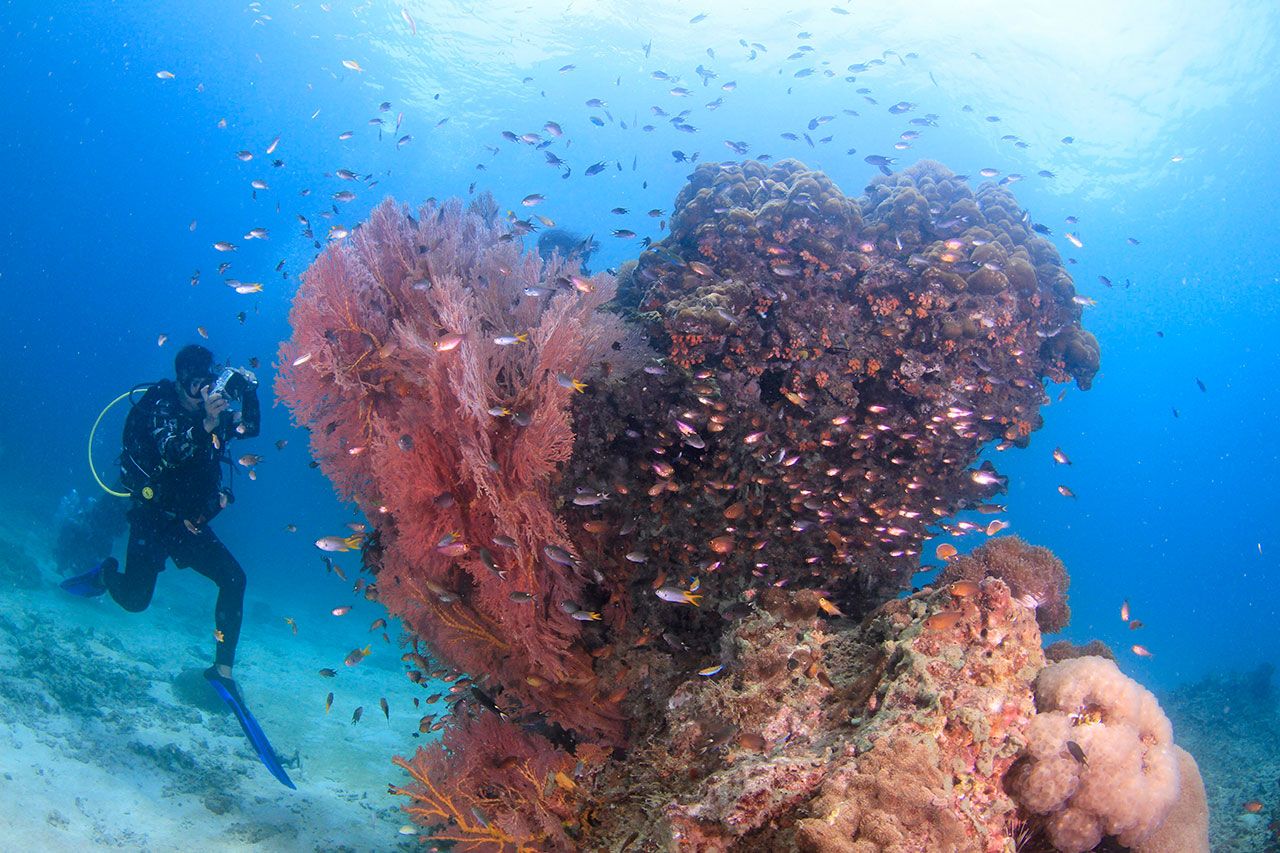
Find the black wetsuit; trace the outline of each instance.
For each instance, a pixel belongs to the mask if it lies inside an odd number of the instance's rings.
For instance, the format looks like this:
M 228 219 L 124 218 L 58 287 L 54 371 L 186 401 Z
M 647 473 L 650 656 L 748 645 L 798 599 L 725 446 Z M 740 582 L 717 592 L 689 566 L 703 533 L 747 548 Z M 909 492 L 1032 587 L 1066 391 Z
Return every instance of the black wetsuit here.
M 207 524 L 221 509 L 221 497 L 226 493 L 221 488 L 222 454 L 203 425 L 203 409 L 191 413 L 182 407 L 175 384 L 165 379 L 149 389 L 130 416 L 142 419 L 126 430 L 125 451 L 121 458 L 123 478 L 133 492 L 132 505 L 127 515 L 131 527 L 124 572 L 117 571 L 114 559 L 104 566 L 103 579 L 114 600 L 127 610 L 137 613 L 149 607 L 158 577 L 168 558 L 181 568 L 191 568 L 218 584 L 218 597 L 215 607 L 216 663 L 232 667 L 241 626 L 246 577 L 243 569 Z M 217 429 L 218 447 L 225 448 L 232 437 L 248 438 L 258 435 L 260 412 L 255 389 L 244 393 L 242 419 L 237 429 L 226 415 Z M 150 486 L 153 497 L 144 498 L 144 486 Z M 190 521 L 198 530 L 193 534 L 183 521 Z

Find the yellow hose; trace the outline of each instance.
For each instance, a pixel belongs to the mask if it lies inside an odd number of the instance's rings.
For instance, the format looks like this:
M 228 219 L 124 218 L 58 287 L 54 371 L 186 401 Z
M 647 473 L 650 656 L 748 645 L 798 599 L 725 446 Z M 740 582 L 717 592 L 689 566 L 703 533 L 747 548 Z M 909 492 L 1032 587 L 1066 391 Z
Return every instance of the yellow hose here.
M 88 460 L 90 469 L 99 486 L 109 494 L 119 497 L 131 497 L 131 493 L 116 491 L 108 487 L 99 476 L 95 469 L 92 454 L 93 443 L 96 431 L 103 417 L 113 406 L 121 400 L 131 396 L 137 389 L 135 388 L 125 392 L 110 402 L 99 414 L 90 432 L 88 446 Z

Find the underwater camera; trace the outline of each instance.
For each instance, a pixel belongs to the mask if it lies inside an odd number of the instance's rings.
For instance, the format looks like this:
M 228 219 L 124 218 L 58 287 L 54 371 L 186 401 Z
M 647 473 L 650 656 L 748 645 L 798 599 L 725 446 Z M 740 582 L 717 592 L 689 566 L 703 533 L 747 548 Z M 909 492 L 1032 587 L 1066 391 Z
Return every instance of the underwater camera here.
M 246 370 L 242 368 L 225 367 L 212 384 L 210 394 L 221 394 L 229 400 L 239 403 L 243 401 L 244 392 L 257 386 L 256 378 Z

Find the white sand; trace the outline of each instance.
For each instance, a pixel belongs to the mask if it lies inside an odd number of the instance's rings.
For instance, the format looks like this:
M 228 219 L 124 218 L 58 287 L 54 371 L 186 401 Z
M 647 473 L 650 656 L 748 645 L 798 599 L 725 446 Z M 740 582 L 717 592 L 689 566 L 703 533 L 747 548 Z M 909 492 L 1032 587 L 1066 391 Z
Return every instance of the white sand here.
M 406 820 L 386 785 L 406 781 L 390 756 L 409 753 L 422 741 L 412 738 L 418 716 L 411 699 L 426 694 L 405 679 L 398 661 L 401 650 L 367 629 L 378 608 L 365 603 L 356 622 L 340 624 L 318 612 L 298 619 L 301 632 L 295 638 L 274 609 L 249 599 L 235 674 L 249 704 L 299 789 L 287 790 L 260 764 L 234 719 L 220 708 L 212 690 L 192 676 L 211 662 L 214 585 L 190 571 L 164 571 L 149 611 L 130 615 L 108 598 L 79 600 L 59 590 L 47 549 L 48 528 L 8 518 L 0 521 L 0 540 L 17 546 L 0 560 L 34 558 L 44 583 L 35 591 L 14 586 L 0 565 L 0 850 L 413 850 L 415 838 L 397 833 Z M 356 668 L 341 662 L 350 647 L 373 640 L 374 653 Z M 186 669 L 195 691 L 182 698 L 174 690 L 173 678 Z M 385 695 L 393 711 L 389 722 L 378 707 L 378 698 Z M 334 712 L 325 715 L 324 696 L 334 690 Z M 337 679 L 320 678 L 321 666 L 340 670 Z M 349 722 L 355 705 L 365 707 L 359 725 Z

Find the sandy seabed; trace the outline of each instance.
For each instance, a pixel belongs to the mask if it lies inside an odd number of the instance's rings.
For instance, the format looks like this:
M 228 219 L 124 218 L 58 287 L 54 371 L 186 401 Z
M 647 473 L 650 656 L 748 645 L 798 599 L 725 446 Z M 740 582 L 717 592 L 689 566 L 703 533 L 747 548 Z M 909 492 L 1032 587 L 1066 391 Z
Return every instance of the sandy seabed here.
M 0 850 L 42 851 L 116 849 L 155 851 L 289 850 L 342 851 L 414 849 L 415 838 L 398 833 L 406 820 L 385 784 L 404 781 L 390 756 L 411 750 L 416 723 L 410 686 L 397 667 L 399 650 L 371 634 L 376 653 L 359 667 L 345 668 L 336 642 L 292 635 L 275 609 L 249 595 L 235 673 L 246 699 L 283 761 L 298 790 L 286 789 L 261 765 L 240 728 L 200 675 L 212 656 L 214 586 L 192 572 L 169 569 L 162 575 L 150 610 L 127 614 L 108 597 L 80 600 L 60 590 L 43 527 L 9 517 L 0 522 L 0 657 Z M 385 695 L 392 709 L 389 721 L 379 709 L 378 698 Z M 321 679 L 317 669 L 337 666 L 338 678 Z M 365 707 L 360 724 L 350 723 L 356 705 Z M 324 696 L 335 692 L 333 711 L 325 714 Z

